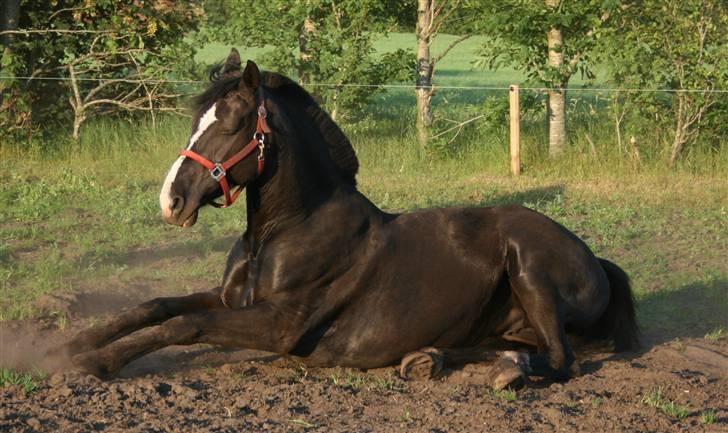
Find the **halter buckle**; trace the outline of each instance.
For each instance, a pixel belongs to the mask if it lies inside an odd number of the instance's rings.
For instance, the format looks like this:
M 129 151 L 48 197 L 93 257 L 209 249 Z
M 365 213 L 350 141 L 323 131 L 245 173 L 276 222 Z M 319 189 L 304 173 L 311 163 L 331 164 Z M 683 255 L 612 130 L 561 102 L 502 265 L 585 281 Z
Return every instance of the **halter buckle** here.
M 214 167 L 213 168 L 209 170 L 211 176 L 214 180 L 219 182 L 221 178 L 225 177 L 226 173 L 225 169 L 224 169 L 220 163 L 216 163 Z

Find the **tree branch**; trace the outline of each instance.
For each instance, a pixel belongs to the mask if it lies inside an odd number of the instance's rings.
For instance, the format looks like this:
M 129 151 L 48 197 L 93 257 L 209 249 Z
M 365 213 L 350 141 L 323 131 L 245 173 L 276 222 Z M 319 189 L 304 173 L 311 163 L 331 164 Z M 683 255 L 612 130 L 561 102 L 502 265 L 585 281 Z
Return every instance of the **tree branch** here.
M 450 50 L 452 50 L 455 46 L 473 36 L 471 34 L 467 34 L 459 37 L 452 42 L 438 55 L 433 59 L 433 64 L 436 64 L 438 62 L 448 54 Z
M 0 31 L 0 35 L 11 34 L 27 35 L 38 34 L 49 34 L 53 33 L 58 34 L 111 34 L 119 32 L 108 30 L 85 30 L 63 29 L 20 29 L 16 30 L 8 30 Z
M 459 129 L 461 129 L 466 125 L 472 122 L 481 118 L 485 117 L 485 114 L 482 114 L 470 119 L 469 119 L 443 131 L 431 137 L 431 139 L 434 139 L 439 137 L 455 129 L 461 128 Z

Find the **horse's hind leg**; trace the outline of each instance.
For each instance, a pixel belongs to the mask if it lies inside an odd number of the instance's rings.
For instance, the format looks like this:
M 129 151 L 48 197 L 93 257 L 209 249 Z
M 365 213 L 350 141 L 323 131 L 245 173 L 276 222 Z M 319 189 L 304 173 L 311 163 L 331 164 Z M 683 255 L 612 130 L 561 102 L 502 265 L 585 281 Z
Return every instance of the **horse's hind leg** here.
M 545 280 L 535 277 L 536 272 L 525 274 L 518 272 L 514 272 L 515 276 L 510 278 L 512 289 L 526 315 L 528 322 L 535 333 L 538 353 L 530 355 L 529 359 L 532 375 L 552 377 L 561 380 L 568 379 L 570 375 L 570 369 L 574 361 L 574 356 L 567 340 L 563 321 L 560 316 L 556 299 L 558 290 Z
M 157 298 L 139 305 L 119 314 L 103 324 L 89 328 L 81 332 L 65 345 L 65 349 L 70 356 L 98 348 L 114 341 L 142 328 L 159 324 L 175 316 L 197 312 L 216 309 L 225 307 L 220 299 L 220 288 L 216 288 L 208 292 L 202 292 L 180 297 L 171 297 Z
M 517 386 L 524 383 L 530 370 L 528 354 L 511 351 L 496 351 L 489 345 L 485 347 L 480 347 L 445 349 L 438 349 L 430 347 L 406 354 L 402 359 L 400 366 L 400 376 L 406 379 L 416 377 L 435 378 L 448 366 L 460 366 L 470 363 L 491 362 L 486 374 L 486 382 L 495 389 L 500 389 L 510 386 Z M 501 339 L 492 339 L 495 344 L 503 343 Z

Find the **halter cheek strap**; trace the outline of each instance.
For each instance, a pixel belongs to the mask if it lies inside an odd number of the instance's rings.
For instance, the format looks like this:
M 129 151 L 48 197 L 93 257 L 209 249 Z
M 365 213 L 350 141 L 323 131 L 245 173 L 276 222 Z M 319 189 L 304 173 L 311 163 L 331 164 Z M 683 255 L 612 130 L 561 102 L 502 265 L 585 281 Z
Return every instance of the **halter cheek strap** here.
M 265 156 L 264 152 L 265 148 L 265 135 L 271 132 L 266 120 L 267 114 L 264 104 L 262 97 L 258 108 L 258 112 L 256 130 L 251 140 L 238 152 L 224 162 L 213 162 L 198 153 L 188 149 L 180 151 L 180 155 L 188 157 L 204 166 L 209 172 L 211 176 L 215 181 L 219 182 L 225 198 L 225 204 L 214 202 L 209 203 L 214 207 L 225 208 L 233 204 L 240 194 L 244 187 L 240 185 L 231 195 L 229 183 L 227 179 L 227 172 L 235 165 L 244 159 L 253 152 L 256 148 L 259 149 L 258 157 L 257 176 L 261 175 L 264 168 Z

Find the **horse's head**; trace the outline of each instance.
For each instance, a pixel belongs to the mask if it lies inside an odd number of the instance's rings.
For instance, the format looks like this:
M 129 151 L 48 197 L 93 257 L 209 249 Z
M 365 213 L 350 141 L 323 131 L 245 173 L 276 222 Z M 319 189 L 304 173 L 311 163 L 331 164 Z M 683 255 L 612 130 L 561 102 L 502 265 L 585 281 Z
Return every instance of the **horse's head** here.
M 196 223 L 199 208 L 206 204 L 214 204 L 213 200 L 223 195 L 228 206 L 238 194 L 231 196 L 229 189 L 236 185 L 241 189 L 260 175 L 264 153 L 264 132 L 268 132 L 261 94 L 261 74 L 256 64 L 249 60 L 243 72 L 238 52 L 233 48 L 222 69 L 221 75 L 200 98 L 200 106 L 193 120 L 193 131 L 186 148 L 172 166 L 166 178 L 160 194 L 160 204 L 163 218 L 168 223 L 188 227 Z

